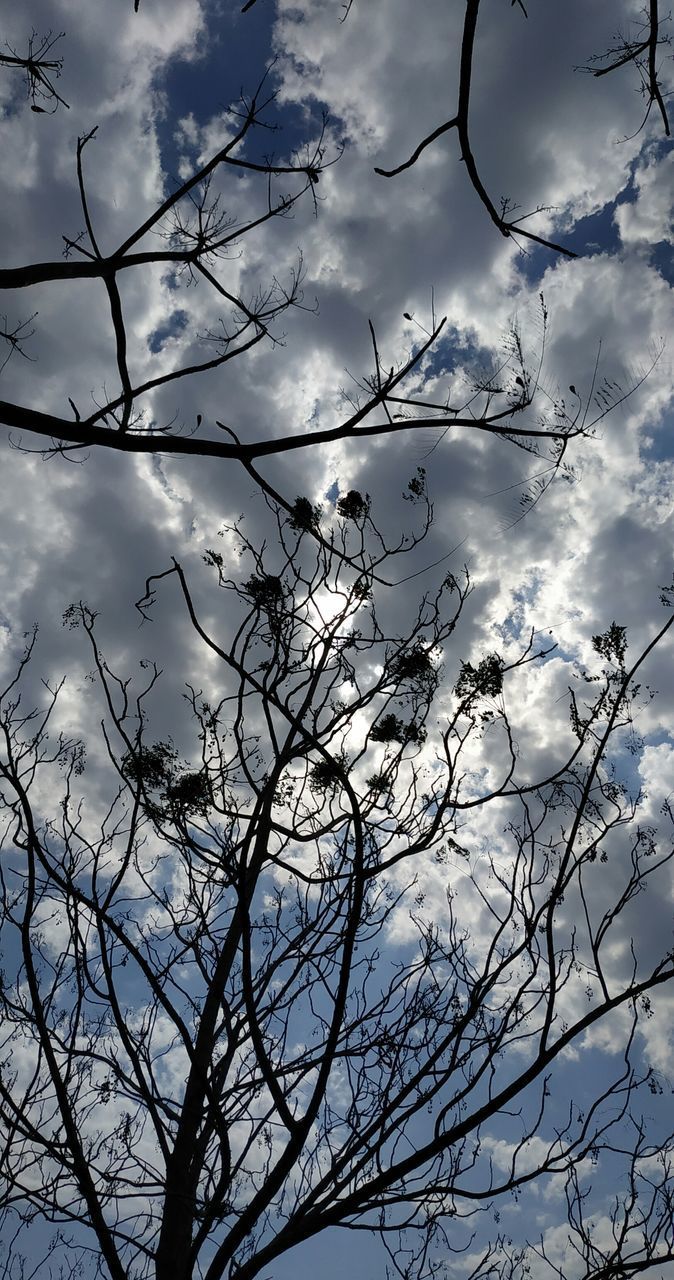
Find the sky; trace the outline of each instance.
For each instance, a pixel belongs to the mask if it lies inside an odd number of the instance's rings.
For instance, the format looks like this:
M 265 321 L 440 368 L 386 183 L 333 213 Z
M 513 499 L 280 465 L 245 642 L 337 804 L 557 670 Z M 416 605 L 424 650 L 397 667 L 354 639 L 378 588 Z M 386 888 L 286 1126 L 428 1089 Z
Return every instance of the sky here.
M 564 9 L 534 0 L 526 6 L 483 0 L 470 105 L 473 148 L 489 192 L 537 215 L 523 225 L 574 250 L 574 258 L 498 233 L 467 178 L 454 132 L 444 135 L 396 179 L 381 177 L 455 110 L 462 5 L 435 0 L 354 0 L 347 13 L 339 0 L 259 0 L 246 15 L 226 0 L 142 0 L 136 14 L 130 0 L 28 0 L 3 14 L 1 40 L 20 52 L 31 30 L 60 33 L 62 104 L 53 115 L 31 112 L 20 73 L 0 66 L 0 156 L 2 268 L 61 258 L 64 236 L 76 239 L 83 226 L 76 176 L 76 137 L 98 127 L 83 156 L 91 213 L 104 252 L 123 242 L 157 202 L 232 133 L 230 105 L 253 90 L 268 69 L 270 131 L 251 143 L 250 155 L 288 158 L 317 140 L 324 115 L 326 168 L 313 195 L 251 234 L 222 268 L 231 288 L 250 296 L 303 265 L 303 307 L 285 312 L 268 343 L 212 373 L 171 384 L 146 397 L 144 408 L 157 426 L 225 423 L 246 440 L 331 426 L 344 415 L 345 393 L 372 370 L 371 322 L 386 367 L 408 357 L 439 317 L 448 317 L 442 337 L 413 376 L 417 395 L 458 397 L 501 356 L 509 330 L 516 324 L 532 365 L 541 357 L 541 293 L 549 317 L 541 375 L 541 412 L 560 397 L 579 399 L 597 430 L 570 443 L 567 476 L 557 476 L 535 503 L 545 463 L 520 448 L 478 433 L 424 429 L 279 455 L 259 464 L 266 479 L 291 500 L 301 493 L 331 512 L 338 492 L 366 490 L 389 530 L 409 514 L 400 497 L 419 466 L 425 467 L 436 518 L 414 571 L 445 557 L 442 571 L 468 566 L 474 585 L 447 667 L 517 643 L 534 627 L 558 645 L 553 657 L 519 681 L 513 714 L 523 759 L 555 760 L 568 736 L 567 687 L 592 656 L 592 637 L 615 621 L 625 626 L 635 655 L 663 623 L 658 590 L 672 581 L 674 448 L 672 395 L 673 155 L 655 110 L 648 119 L 633 66 L 599 79 L 581 70 L 639 16 L 632 0 L 566 1 Z M 240 516 L 252 542 L 270 536 L 269 512 L 252 479 L 233 461 L 161 456 L 128 457 L 93 449 L 44 458 L 48 440 L 0 427 L 0 671 L 11 674 L 30 628 L 40 626 L 28 697 L 67 674 L 58 713 L 64 729 L 93 737 L 101 714 L 85 645 L 60 622 L 70 602 L 82 600 L 99 613 L 99 637 L 113 668 L 130 671 L 149 652 L 164 670 L 156 732 L 181 738 L 180 696 L 186 680 L 199 680 L 201 659 L 175 597 L 161 596 L 152 628 L 140 626 L 135 606 L 147 576 L 180 559 L 206 612 L 212 608 L 213 582 L 202 559 L 223 526 Z M 7 291 L 0 305 L 9 327 L 30 319 L 31 335 L 0 371 L 0 398 L 68 418 L 70 401 L 85 415 L 117 385 L 114 342 L 103 285 L 88 280 Z M 142 380 L 204 349 L 198 335 L 218 325 L 219 298 L 203 286 L 149 267 L 126 273 L 120 284 L 134 372 Z M 652 654 L 644 678 L 659 693 L 640 713 L 641 751 L 618 764 L 645 791 L 644 820 L 657 823 L 663 801 L 674 791 L 672 642 Z M 662 994 L 643 1033 L 643 1058 L 664 1073 L 671 1066 L 672 995 Z M 265 210 L 265 178 L 235 174 L 223 180 L 222 207 L 235 218 Z M 276 1273 L 337 1277 L 345 1259 L 328 1243 L 313 1243 Z M 671 879 L 663 880 L 657 902 L 634 908 L 634 931 L 671 935 Z M 384 1271 L 373 1241 L 341 1242 L 355 1280 Z M 537 1222 L 561 1251 L 561 1201 L 541 1191 Z M 609 1027 L 602 1042 L 587 1042 L 585 1071 L 600 1076 L 617 1049 Z M 423 872 L 428 911 L 442 918 L 446 876 L 433 865 Z M 396 590 L 386 606 L 402 628 L 416 599 L 417 580 Z M 486 847 L 498 840 L 504 818 L 489 816 L 469 834 Z M 620 403 L 607 417 L 595 395 L 604 385 Z M 668 46 L 660 52 L 662 86 L 674 87 Z

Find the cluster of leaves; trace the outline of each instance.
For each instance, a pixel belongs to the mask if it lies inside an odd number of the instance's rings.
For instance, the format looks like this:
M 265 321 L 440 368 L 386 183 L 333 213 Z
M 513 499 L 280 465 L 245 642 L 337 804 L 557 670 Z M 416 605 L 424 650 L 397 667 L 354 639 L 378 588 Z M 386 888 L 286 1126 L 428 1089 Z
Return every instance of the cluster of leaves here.
M 355 583 L 353 589 L 353 596 L 363 601 L 372 598 L 372 587 L 367 577 L 361 576 Z
M 309 780 L 311 785 L 315 790 L 324 794 L 334 795 L 340 786 L 344 776 L 349 769 L 350 761 L 343 751 L 333 758 L 324 757 L 312 765 L 309 771 Z
M 371 776 L 367 779 L 366 784 L 370 791 L 377 795 L 384 795 L 391 791 L 391 780 L 385 771 Z
M 418 639 L 413 645 L 394 655 L 390 665 L 391 673 L 396 682 L 407 682 L 414 686 L 417 690 L 432 694 L 437 686 L 439 675 L 438 670 L 434 664 L 430 653 L 422 639 Z
M 149 746 L 142 745 L 135 750 L 127 752 L 121 762 L 123 776 L 133 785 L 142 790 L 148 815 L 158 822 L 165 819 L 184 821 L 191 817 L 206 817 L 212 801 L 212 791 L 208 774 L 204 768 L 193 770 L 181 763 L 175 745 L 170 740 L 157 742 Z
M 278 639 L 281 633 L 284 614 L 284 592 L 283 581 L 280 576 L 266 573 L 260 570 L 243 583 L 241 589 L 251 600 L 254 605 L 266 616 L 272 636 Z
M 210 567 L 213 567 L 217 569 L 221 574 L 224 566 L 224 559 L 221 553 L 208 547 L 202 557 L 203 562 Z
M 426 495 L 426 473 L 425 468 L 418 466 L 415 474 L 408 483 L 407 488 L 407 492 L 403 492 L 403 499 L 414 504 L 422 502 Z
M 476 696 L 491 697 L 496 697 L 502 692 L 504 663 L 499 654 L 495 653 L 484 657 L 475 668 L 470 662 L 462 662 L 459 676 L 455 685 L 455 692 L 461 699 L 470 700 Z
M 393 713 L 388 713 L 375 724 L 370 731 L 370 741 L 385 744 L 393 742 L 398 742 L 404 745 L 411 744 L 420 747 L 425 741 L 427 734 L 426 728 L 413 720 L 407 723 Z
M 642 692 L 642 685 L 626 680 L 625 659 L 627 648 L 626 628 L 613 621 L 605 632 L 592 636 L 592 648 L 606 663 L 600 673 L 591 674 L 582 666 L 579 671 L 580 679 L 586 684 L 604 683 L 604 691 L 595 706 L 585 703 L 582 713 L 575 694 L 571 692 L 569 711 L 572 731 L 580 739 L 601 716 L 610 712 L 612 704 L 615 709 L 621 708 L 627 715 L 625 723 L 630 726 L 626 747 L 634 755 L 643 745 L 640 735 L 636 733 L 628 707 Z M 648 700 L 653 697 L 653 691 L 646 689 L 645 694 Z
M 279 576 L 263 573 L 252 575 L 243 585 L 243 591 L 252 598 L 255 605 L 266 611 L 277 609 L 283 600 L 283 591 L 282 580 Z
M 298 496 L 293 504 L 289 518 L 289 525 L 295 532 L 318 532 L 323 512 L 322 506 L 313 504 L 306 497 Z
M 592 636 L 592 644 L 595 652 L 609 662 L 615 663 L 619 668 L 623 669 L 625 656 L 627 648 L 626 628 L 613 621 L 606 632 Z
M 367 518 L 370 510 L 370 494 L 363 494 L 352 488 L 348 493 L 337 500 L 337 514 L 344 519 L 363 521 Z

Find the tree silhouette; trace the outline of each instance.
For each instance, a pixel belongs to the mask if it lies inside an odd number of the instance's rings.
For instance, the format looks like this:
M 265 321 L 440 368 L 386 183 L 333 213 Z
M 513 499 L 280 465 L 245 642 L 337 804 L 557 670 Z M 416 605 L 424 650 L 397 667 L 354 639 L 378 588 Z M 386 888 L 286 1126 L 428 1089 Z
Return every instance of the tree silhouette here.
M 379 1233 L 392 1270 L 407 1277 L 433 1277 L 458 1253 L 463 1276 L 547 1275 L 627 1276 L 673 1260 L 671 1138 L 644 1118 L 643 1101 L 662 1090 L 661 1078 L 632 1051 L 653 993 L 674 977 L 674 958 L 630 937 L 631 903 L 651 883 L 656 892 L 673 851 L 640 817 L 642 798 L 614 772 L 613 758 L 633 733 L 633 714 L 647 697 L 641 670 L 672 625 L 671 617 L 636 658 L 628 657 L 626 630 L 614 622 L 593 640 L 597 669 L 578 671 L 566 742 L 544 777 L 518 750 L 508 688 L 528 669 L 552 659 L 552 645 L 533 635 L 520 650 L 456 663 L 456 630 L 471 591 L 467 575 L 448 575 L 424 595 L 403 633 L 385 621 L 393 596 L 381 583 L 426 535 L 433 515 L 419 473 L 414 478 L 418 529 L 392 546 L 376 526 L 368 497 L 352 490 L 341 497 L 331 526 L 315 510 L 304 524 L 270 502 L 278 538 L 270 551 L 255 545 L 238 528 L 224 528 L 222 548 L 205 553 L 222 599 L 221 618 L 205 625 L 180 562 L 149 579 L 139 610 L 149 619 L 157 593 L 175 589 L 214 675 L 209 693 L 187 686 L 189 720 L 176 743 L 152 733 L 161 672 L 145 661 L 138 682 L 115 674 L 102 655 L 95 615 L 81 602 L 68 609 L 64 622 L 85 634 L 104 708 L 101 737 L 110 777 L 85 804 L 86 744 L 49 732 L 60 688 L 48 689 L 44 706 L 27 710 L 20 695 L 34 640 L 1 701 L 2 900 L 4 949 L 1 1108 L 7 1275 L 22 1274 L 22 1234 L 41 1220 L 55 1230 L 43 1265 L 120 1280 L 271 1276 L 276 1259 L 331 1227 Z M 571 1270 L 561 1266 L 544 1238 L 516 1245 L 499 1225 L 502 1203 L 549 1179 L 561 1181 L 568 1203 Z M 604 1023 L 621 1046 L 613 1070 L 569 1083 L 568 1055 Z M 597 1177 L 605 1163 L 622 1178 L 608 1236 L 593 1228 L 588 1169 Z M 429 867 L 447 880 L 445 905 L 425 903 Z

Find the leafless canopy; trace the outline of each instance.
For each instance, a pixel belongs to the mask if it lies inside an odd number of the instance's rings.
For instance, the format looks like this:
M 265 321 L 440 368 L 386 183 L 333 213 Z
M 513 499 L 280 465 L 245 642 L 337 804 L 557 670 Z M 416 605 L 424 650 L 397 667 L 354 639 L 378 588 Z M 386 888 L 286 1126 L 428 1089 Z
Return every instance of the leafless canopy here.
M 49 732 L 59 690 L 50 688 L 40 710 L 24 706 L 20 693 L 33 645 L 1 699 L 2 913 L 6 942 L 0 1103 L 7 1276 L 21 1275 L 22 1231 L 45 1218 L 58 1233 L 44 1264 L 56 1267 L 63 1247 L 73 1274 L 178 1280 L 272 1275 L 275 1259 L 330 1227 L 379 1233 L 395 1275 L 431 1278 L 459 1253 L 462 1277 L 524 1277 L 535 1261 L 540 1274 L 624 1277 L 673 1260 L 671 1136 L 651 1132 L 640 1101 L 663 1089 L 659 1075 L 631 1058 L 636 1029 L 657 989 L 674 978 L 674 958 L 626 948 L 633 898 L 658 880 L 672 853 L 640 819 L 640 799 L 611 772 L 612 746 L 630 739 L 645 663 L 674 620 L 670 618 L 641 654 L 628 661 L 624 629 L 615 623 L 595 639 L 597 670 L 582 672 L 571 696 L 568 752 L 545 778 L 519 756 L 508 690 L 528 666 L 550 657 L 550 647 L 532 635 L 519 651 L 455 664 L 451 693 L 445 676 L 470 588 L 467 575 L 448 576 L 423 597 L 404 635 L 385 623 L 389 602 L 376 580 L 425 535 L 431 516 L 420 471 L 404 495 L 422 519 L 417 533 L 390 547 L 374 522 L 367 493 L 341 494 L 330 530 L 321 511 L 299 496 L 290 515 L 276 508 L 277 544 L 266 554 L 231 527 L 207 557 L 223 597 L 223 623 L 206 628 L 180 563 L 149 581 L 140 611 L 151 618 L 156 593 L 175 589 L 215 674 L 211 693 L 187 687 L 194 746 L 155 737 L 151 725 L 161 672 L 146 662 L 138 684 L 114 674 L 104 659 L 89 608 L 74 604 L 65 617 L 88 641 L 105 710 L 102 738 L 112 782 L 83 803 L 84 745 Z M 568 1197 L 572 1271 L 560 1269 L 543 1238 L 515 1247 L 498 1226 L 501 1201 L 524 1193 L 533 1180 L 559 1179 Z M 569 1082 L 568 1052 L 604 1022 L 623 1043 L 601 1083 Z M 626 1191 L 615 1203 L 609 1240 L 592 1231 L 587 1185 L 607 1164 Z M 446 880 L 445 904 L 423 899 L 430 865 Z M 503 833 L 481 843 L 480 822 L 496 805 Z M 494 1135 L 507 1142 L 508 1160 L 494 1161 Z

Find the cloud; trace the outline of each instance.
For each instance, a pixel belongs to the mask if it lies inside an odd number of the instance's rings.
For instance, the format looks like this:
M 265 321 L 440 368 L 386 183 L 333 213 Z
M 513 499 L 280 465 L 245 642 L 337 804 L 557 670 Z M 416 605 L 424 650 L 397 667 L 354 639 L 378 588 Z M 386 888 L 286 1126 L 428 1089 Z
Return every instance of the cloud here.
M 619 205 L 614 215 L 623 244 L 653 246 L 662 241 L 672 242 L 672 212 L 674 169 L 672 154 L 661 155 L 646 156 L 635 168 L 634 177 L 635 194 L 633 199 Z

